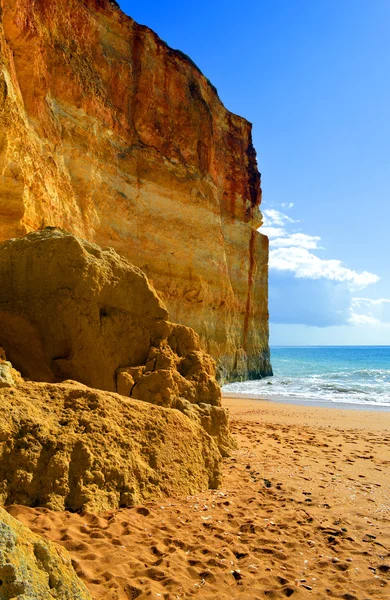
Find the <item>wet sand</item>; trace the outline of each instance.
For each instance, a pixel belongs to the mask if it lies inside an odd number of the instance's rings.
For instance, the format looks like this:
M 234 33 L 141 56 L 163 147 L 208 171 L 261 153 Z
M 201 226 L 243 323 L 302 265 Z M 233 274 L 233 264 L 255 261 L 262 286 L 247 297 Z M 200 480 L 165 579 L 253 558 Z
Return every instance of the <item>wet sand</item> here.
M 161 502 L 99 515 L 60 513 L 17 506 L 9 507 L 9 512 L 36 531 L 61 544 L 69 550 L 76 570 L 96 599 L 118 600 L 151 598 L 171 600 L 197 597 L 201 599 L 304 599 L 384 600 L 390 598 L 390 412 L 342 410 L 245 399 L 224 398 L 224 404 L 230 408 L 232 429 L 239 447 L 225 462 L 223 487 L 219 490 L 203 492 L 191 497 L 165 499 Z

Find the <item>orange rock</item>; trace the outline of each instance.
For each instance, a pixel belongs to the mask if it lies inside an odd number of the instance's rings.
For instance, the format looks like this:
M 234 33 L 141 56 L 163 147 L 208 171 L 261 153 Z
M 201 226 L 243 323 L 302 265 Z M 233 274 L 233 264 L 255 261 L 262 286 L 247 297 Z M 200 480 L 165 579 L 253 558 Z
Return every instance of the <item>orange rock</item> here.
M 0 0 L 0 239 L 7 239 L 49 225 L 60 226 L 90 241 L 113 247 L 145 272 L 167 306 L 174 321 L 196 329 L 204 347 L 218 362 L 220 380 L 270 374 L 268 343 L 267 274 L 268 240 L 256 231 L 260 223 L 260 177 L 251 138 L 251 124 L 226 110 L 212 85 L 185 54 L 171 49 L 148 28 L 138 25 L 109 0 Z

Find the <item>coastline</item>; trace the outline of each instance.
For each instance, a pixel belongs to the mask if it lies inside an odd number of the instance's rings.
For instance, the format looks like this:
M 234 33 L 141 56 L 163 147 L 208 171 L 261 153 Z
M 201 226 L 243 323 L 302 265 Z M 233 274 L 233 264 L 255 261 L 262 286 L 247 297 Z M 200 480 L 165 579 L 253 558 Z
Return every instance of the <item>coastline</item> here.
M 319 427 L 340 428 L 348 427 L 360 430 L 390 432 L 390 410 L 383 410 L 379 408 L 371 409 L 361 409 L 360 405 L 338 405 L 332 404 L 328 406 L 310 401 L 300 403 L 295 401 L 287 402 L 285 398 L 278 400 L 261 397 L 248 397 L 223 394 L 222 401 L 224 406 L 229 409 L 231 420 L 244 419 L 250 422 L 258 422 L 259 420 L 276 424 L 287 424 L 293 426 L 299 424 Z
M 390 405 L 382 405 L 378 403 L 365 403 L 345 402 L 324 400 L 309 398 L 308 399 L 280 396 L 268 396 L 265 394 L 249 394 L 233 392 L 226 392 L 222 391 L 222 399 L 227 401 L 230 399 L 234 399 L 238 401 L 243 400 L 262 402 L 267 402 L 280 404 L 301 406 L 309 408 L 311 407 L 315 408 L 362 411 L 363 412 L 371 411 L 376 412 L 390 412 Z
M 37 532 L 62 545 L 70 552 L 76 572 L 86 584 L 95 600 L 110 600 L 160 598 L 179 600 L 196 597 L 202 600 L 229 600 L 240 597 L 244 600 L 283 599 L 291 597 L 295 600 L 334 598 L 352 600 L 388 600 L 390 587 L 390 412 L 345 410 L 224 396 L 222 404 L 230 410 L 230 426 L 238 447 L 224 462 L 223 482 L 219 489 L 202 491 L 186 497 L 164 498 L 157 502 L 97 515 L 54 512 L 46 509 L 17 506 L 8 507 L 9 512 Z

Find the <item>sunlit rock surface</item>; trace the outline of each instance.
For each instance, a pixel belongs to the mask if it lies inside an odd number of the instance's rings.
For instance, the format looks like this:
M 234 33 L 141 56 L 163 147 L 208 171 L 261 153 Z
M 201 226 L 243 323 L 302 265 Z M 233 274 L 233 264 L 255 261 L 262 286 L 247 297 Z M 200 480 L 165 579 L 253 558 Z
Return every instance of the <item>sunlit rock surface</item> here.
M 217 361 L 221 381 L 269 374 L 267 286 L 268 239 L 256 231 L 260 223 L 260 178 L 251 139 L 251 124 L 225 109 L 215 90 L 188 57 L 171 49 L 148 28 L 137 24 L 109 0 L 0 0 L 0 239 L 6 239 L 50 225 L 62 227 L 86 239 L 117 250 L 145 272 L 167 306 L 172 320 L 196 329 L 204 347 Z

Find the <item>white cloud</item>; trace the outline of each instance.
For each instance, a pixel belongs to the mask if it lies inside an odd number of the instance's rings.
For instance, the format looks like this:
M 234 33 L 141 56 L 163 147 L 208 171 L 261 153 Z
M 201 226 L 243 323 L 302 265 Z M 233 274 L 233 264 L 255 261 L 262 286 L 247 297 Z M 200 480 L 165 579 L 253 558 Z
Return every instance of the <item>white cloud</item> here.
M 271 226 L 262 226 L 259 230 L 262 234 L 267 235 L 270 239 L 273 238 L 277 238 L 286 235 L 286 231 L 282 228 Z
M 298 221 L 275 209 L 263 209 L 264 225 L 259 230 L 270 238 L 269 264 L 270 272 L 269 293 L 271 320 L 275 323 L 303 324 L 324 327 L 347 324 L 359 326 L 371 326 L 390 322 L 390 299 L 372 300 L 368 298 L 351 297 L 352 292 L 377 282 L 379 278 L 376 274 L 366 271 L 359 272 L 346 267 L 341 260 L 320 258 L 315 252 L 324 249 L 319 245 L 322 238 L 294 230 L 294 226 Z M 293 209 L 294 203 L 282 203 L 283 208 Z
M 358 272 L 345 267 L 339 259 L 323 259 L 308 250 L 319 250 L 324 248 L 319 247 L 320 237 L 298 232 L 288 232 L 287 228 L 298 221 L 275 209 L 263 209 L 264 224 L 259 230 L 270 238 L 270 245 L 269 266 L 271 270 L 291 272 L 298 278 L 317 279 L 323 278 L 331 281 L 346 282 L 353 288 L 362 288 L 379 280 L 379 276 L 366 271 Z
M 322 239 L 318 236 L 312 236 L 301 233 L 294 233 L 283 237 L 283 234 L 279 234 L 278 237 L 274 236 L 277 239 L 272 239 L 271 243 L 273 248 L 284 247 L 299 247 L 307 249 L 320 249 L 317 243 Z M 282 230 L 276 230 L 279 231 L 284 231 Z
M 350 324 L 359 325 L 368 324 L 372 325 L 385 324 L 390 324 L 390 299 L 385 298 L 375 299 L 360 297 L 355 297 L 351 299 L 351 314 L 349 320 Z
M 293 223 L 298 222 L 283 213 L 274 209 L 263 209 L 264 221 L 264 225 L 270 226 L 271 225 L 283 226 L 287 223 Z
M 380 324 L 380 321 L 371 315 L 358 314 L 351 311 L 351 315 L 348 321 L 351 325 L 376 325 Z
M 367 307 L 386 305 L 386 304 L 390 304 L 390 299 L 382 298 L 378 299 L 374 299 L 358 297 L 353 297 L 351 303 L 353 307 L 358 307 L 369 306 Z
M 359 273 L 343 266 L 341 260 L 329 259 L 322 259 L 302 247 L 284 247 L 270 250 L 269 263 L 270 269 L 293 272 L 297 278 L 319 279 L 322 278 L 340 282 L 347 282 L 356 287 L 361 288 L 378 281 L 379 277 L 375 274 L 364 271 Z

